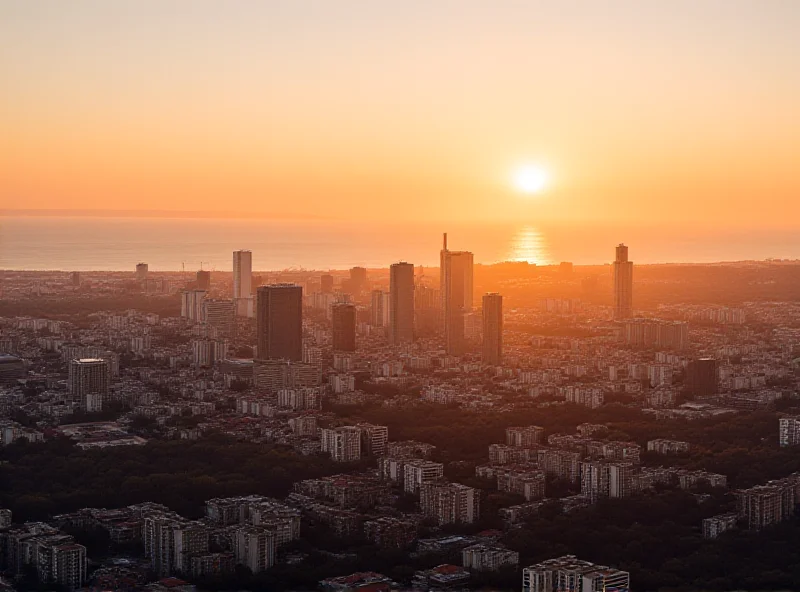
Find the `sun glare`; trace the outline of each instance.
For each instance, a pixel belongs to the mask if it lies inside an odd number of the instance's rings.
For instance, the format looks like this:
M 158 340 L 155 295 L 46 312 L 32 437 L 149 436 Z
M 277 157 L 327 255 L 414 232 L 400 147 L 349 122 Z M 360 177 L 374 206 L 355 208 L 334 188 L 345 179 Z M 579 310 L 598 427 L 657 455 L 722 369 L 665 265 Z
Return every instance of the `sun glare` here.
M 525 194 L 537 194 L 543 191 L 547 187 L 549 180 L 549 176 L 546 170 L 539 166 L 533 165 L 526 165 L 517 170 L 514 177 L 514 184 L 517 190 Z

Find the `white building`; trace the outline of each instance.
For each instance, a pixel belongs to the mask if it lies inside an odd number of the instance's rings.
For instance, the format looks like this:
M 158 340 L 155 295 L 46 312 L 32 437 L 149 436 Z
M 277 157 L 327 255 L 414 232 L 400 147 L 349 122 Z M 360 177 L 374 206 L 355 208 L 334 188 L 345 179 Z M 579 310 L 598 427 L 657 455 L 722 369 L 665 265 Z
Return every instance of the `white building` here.
M 409 493 L 416 494 L 424 483 L 435 481 L 443 477 L 443 464 L 420 459 L 406 461 L 403 468 L 404 474 L 403 478 L 404 490 Z
M 358 427 L 352 426 L 344 426 L 332 429 L 327 428 L 321 429 L 321 451 L 329 453 L 333 460 L 339 462 L 351 462 L 361 459 L 361 431 Z

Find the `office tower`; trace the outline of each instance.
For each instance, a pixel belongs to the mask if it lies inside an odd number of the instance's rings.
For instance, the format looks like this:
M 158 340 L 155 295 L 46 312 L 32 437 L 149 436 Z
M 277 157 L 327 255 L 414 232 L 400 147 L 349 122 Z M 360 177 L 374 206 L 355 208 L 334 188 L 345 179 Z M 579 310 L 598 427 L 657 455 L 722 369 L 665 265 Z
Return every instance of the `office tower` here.
M 206 270 L 198 270 L 196 276 L 197 288 L 200 290 L 209 290 L 211 283 L 211 272 Z
M 418 284 L 415 288 L 415 320 L 416 334 L 418 337 L 425 336 L 433 336 L 441 332 L 442 324 L 442 301 L 440 291 L 425 285 Z
M 236 314 L 239 316 L 252 316 L 252 255 L 251 251 L 245 250 L 233 251 L 233 297 L 236 308 Z
M 396 344 L 413 342 L 414 338 L 414 268 L 412 264 L 404 262 L 398 262 L 390 266 L 390 312 L 389 335 L 391 343 Z
M 443 248 L 440 254 L 441 267 L 440 272 L 441 293 L 443 301 L 443 307 L 446 351 L 449 355 L 463 355 L 466 347 L 464 333 L 464 315 L 472 310 L 473 296 L 473 253 L 464 251 L 450 251 L 447 247 L 447 237 L 446 232 L 443 237 Z
M 355 295 L 361 292 L 366 288 L 367 282 L 367 270 L 362 267 L 354 267 L 350 269 L 350 289 Z
M 689 393 L 695 396 L 706 396 L 718 393 L 718 374 L 717 361 L 712 358 L 701 358 L 689 362 L 686 371 L 686 386 Z
M 73 287 L 79 287 L 81 283 L 81 277 L 80 272 L 75 271 L 71 273 L 71 283 Z
M 184 290 L 181 295 L 181 317 L 185 318 L 191 321 L 198 322 L 204 322 L 205 320 L 203 316 L 204 308 L 203 306 L 206 295 L 205 290 Z
M 333 349 L 336 351 L 347 351 L 352 352 L 356 350 L 356 309 L 355 305 L 346 303 L 335 303 L 332 307 L 332 317 Z
M 147 277 L 149 268 L 147 263 L 141 263 L 141 262 L 136 265 L 136 275 L 137 279 L 141 280 L 145 280 Z
M 490 293 L 483 296 L 482 303 L 483 325 L 483 337 L 482 358 L 484 364 L 495 365 L 500 365 L 502 361 L 503 343 L 503 318 L 502 295 L 495 293 Z
M 294 361 L 302 361 L 302 287 L 294 284 L 275 284 L 260 287 L 257 292 L 257 358 L 262 359 L 282 359 Z
M 226 332 L 231 331 L 234 321 L 234 301 L 225 299 L 211 299 L 205 298 L 203 301 L 203 320 L 210 326 Z
M 68 384 L 71 395 L 73 401 L 84 401 L 87 394 L 100 394 L 104 400 L 108 397 L 110 384 L 110 368 L 106 360 L 95 358 L 85 358 L 81 359 L 74 359 L 69 362 L 68 373 Z
M 370 324 L 375 327 L 389 327 L 390 321 L 390 293 L 379 290 L 373 290 L 371 293 L 371 320 Z
M 614 319 L 621 319 L 629 318 L 633 316 L 632 305 L 633 263 L 628 260 L 628 247 L 623 244 L 619 244 L 616 248 L 616 258 L 613 265 L 614 301 Z
M 332 275 L 328 274 L 323 274 L 320 279 L 321 292 L 328 294 L 333 293 L 334 283 L 334 279 Z

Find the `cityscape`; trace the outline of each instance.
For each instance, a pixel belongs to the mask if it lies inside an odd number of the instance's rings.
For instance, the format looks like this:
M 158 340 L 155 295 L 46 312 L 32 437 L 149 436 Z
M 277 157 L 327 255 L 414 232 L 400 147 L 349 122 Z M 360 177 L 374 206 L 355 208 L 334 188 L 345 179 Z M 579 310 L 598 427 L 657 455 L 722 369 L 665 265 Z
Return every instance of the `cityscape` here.
M 559 0 L 0 0 L 0 592 L 788 592 L 800 590 L 800 3 L 794 0 Z
M 153 272 L 141 261 L 129 272 L 3 272 L 0 359 L 3 449 L 0 544 L 6 588 L 165 590 L 272 589 L 370 590 L 521 589 L 525 592 L 572 590 L 734 589 L 731 568 L 747 574 L 756 560 L 741 545 L 767 547 L 797 541 L 795 507 L 800 501 L 799 305 L 776 297 L 799 288 L 796 261 L 747 262 L 713 265 L 635 266 L 624 243 L 613 247 L 610 266 L 475 264 L 472 252 L 450 250 L 443 234 L 438 272 L 400 261 L 384 269 L 253 271 L 250 250 L 233 251 L 231 271 Z M 654 559 L 665 547 L 681 554 L 674 570 Z M 738 554 L 739 565 L 702 563 L 727 552 Z M 774 581 L 788 587 L 794 574 L 779 575 L 776 562 Z M 596 534 L 582 532 L 586 524 L 598 524 Z

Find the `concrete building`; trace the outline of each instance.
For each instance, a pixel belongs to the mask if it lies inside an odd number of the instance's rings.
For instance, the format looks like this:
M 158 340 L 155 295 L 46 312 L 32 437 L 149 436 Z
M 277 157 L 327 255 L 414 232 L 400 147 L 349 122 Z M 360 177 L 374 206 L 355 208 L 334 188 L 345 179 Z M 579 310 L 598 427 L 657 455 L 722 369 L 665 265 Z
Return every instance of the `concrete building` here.
M 616 248 L 616 258 L 613 264 L 614 314 L 614 319 L 625 319 L 633 316 L 633 262 L 628 260 L 628 247 L 623 244 L 619 244 Z
M 429 482 L 421 484 L 420 491 L 420 503 L 423 514 L 436 519 L 439 525 L 455 523 L 474 523 L 480 516 L 480 490 L 456 483 L 438 482 Z
M 390 293 L 375 289 L 371 293 L 371 299 L 370 324 L 375 327 L 384 327 L 388 328 L 390 325 Z
M 207 270 L 201 270 L 203 269 L 197 271 L 196 276 L 197 289 L 206 291 L 210 289 L 211 285 L 211 272 Z
M 502 364 L 503 344 L 503 314 L 502 295 L 495 293 L 484 294 L 482 301 L 483 330 L 482 337 L 483 342 L 482 351 L 482 360 L 484 364 L 492 365 L 496 366 Z
M 149 267 L 147 263 L 140 262 L 136 266 L 135 270 L 136 272 L 136 276 L 138 280 L 146 280 L 149 272 Z
M 636 469 L 634 464 L 630 462 L 612 462 L 602 460 L 598 461 L 583 461 L 581 467 L 581 494 L 587 496 L 593 501 L 603 497 L 616 498 L 628 497 L 633 494 Z
M 477 544 L 467 547 L 462 550 L 462 563 L 463 567 L 477 571 L 495 571 L 505 566 L 515 566 L 519 564 L 519 553 L 500 546 L 494 545 Z
M 442 299 L 446 352 L 450 355 L 459 356 L 465 353 L 466 346 L 464 332 L 464 316 L 472 310 L 473 304 L 473 253 L 465 251 L 450 251 L 447 247 L 447 236 L 445 232 L 443 240 L 443 248 L 440 254 L 440 291 Z
M 613 590 L 626 591 L 630 589 L 630 576 L 627 572 L 577 559 L 573 554 L 549 560 L 527 567 L 523 571 L 522 592 L 600 592 Z
M 335 303 L 332 307 L 332 338 L 334 351 L 354 352 L 356 349 L 356 330 L 357 318 L 355 305 L 347 303 Z
M 109 394 L 110 382 L 110 371 L 109 366 L 105 360 L 97 358 L 83 358 L 71 360 L 68 367 L 68 385 L 70 394 L 73 401 L 81 402 L 85 400 L 85 396 L 90 393 L 99 393 L 105 402 Z
M 443 464 L 421 459 L 406 460 L 403 467 L 403 487 L 406 492 L 414 494 L 418 493 L 424 483 L 437 481 L 443 477 Z
M 334 290 L 334 277 L 329 274 L 323 274 L 320 279 L 320 289 L 323 294 L 333 294 Z
M 779 442 L 780 446 L 794 446 L 800 444 L 800 416 L 788 416 L 779 418 Z
M 718 393 L 718 365 L 716 360 L 712 358 L 702 358 L 690 361 L 686 369 L 686 377 L 685 382 L 688 392 L 695 396 L 708 396 Z
M 262 360 L 269 359 L 280 359 L 298 362 L 302 360 L 302 310 L 303 302 L 301 286 L 293 284 L 275 284 L 258 288 L 257 295 L 257 357 Z
M 361 450 L 362 430 L 354 426 L 344 426 L 336 428 L 325 428 L 321 430 L 321 451 L 329 454 L 334 461 L 341 462 L 351 462 L 361 459 Z
M 294 389 L 318 387 L 321 383 L 321 375 L 320 368 L 316 365 L 299 362 L 292 362 L 279 359 L 254 360 L 252 370 L 252 378 L 256 387 L 265 389 L 272 394 L 284 389 Z
M 734 492 L 737 499 L 737 513 L 750 529 L 759 530 L 788 519 L 794 515 L 795 506 L 800 499 L 800 473 L 796 473 L 786 478 L 772 481 L 765 484 Z
M 235 537 L 234 552 L 236 563 L 247 567 L 255 574 L 267 570 L 275 564 L 276 552 L 276 536 L 270 529 L 260 526 L 245 526 L 237 529 Z
M 203 310 L 202 317 L 209 327 L 213 327 L 226 333 L 231 333 L 234 324 L 235 312 L 234 301 L 225 299 L 213 299 L 205 298 L 203 301 Z
M 402 549 L 409 546 L 416 539 L 416 525 L 413 521 L 400 519 L 392 517 L 384 516 L 364 522 L 364 532 L 366 539 L 376 546 L 383 548 L 393 548 Z
M 361 430 L 361 449 L 362 455 L 369 456 L 381 456 L 385 454 L 388 440 L 388 427 L 373 424 L 361 423 L 354 426 Z
M 543 442 L 544 436 L 544 428 L 537 426 L 527 426 L 525 427 L 512 427 L 506 428 L 506 445 L 525 448 L 533 448 Z
M 40 544 L 35 545 L 35 563 L 39 581 L 46 583 L 58 584 L 70 590 L 82 588 L 87 576 L 87 568 L 86 547 L 73 542 L 61 542 L 57 539 L 53 540 L 44 539 Z
M 702 523 L 703 538 L 712 539 L 716 538 L 725 531 L 730 530 L 736 527 L 738 523 L 739 517 L 737 513 L 728 513 L 719 515 L 704 519 Z
M 400 262 L 390 265 L 390 309 L 389 338 L 391 343 L 396 345 L 413 342 L 415 337 L 414 328 L 414 265 L 404 262 Z
M 664 455 L 689 453 L 690 448 L 690 444 L 687 442 L 663 439 L 655 439 L 647 442 L 647 450 L 655 453 Z
M 236 309 L 237 316 L 253 317 L 252 304 L 253 303 L 252 296 L 253 289 L 252 282 L 252 253 L 248 250 L 239 250 L 233 252 L 233 292 L 232 296 Z

